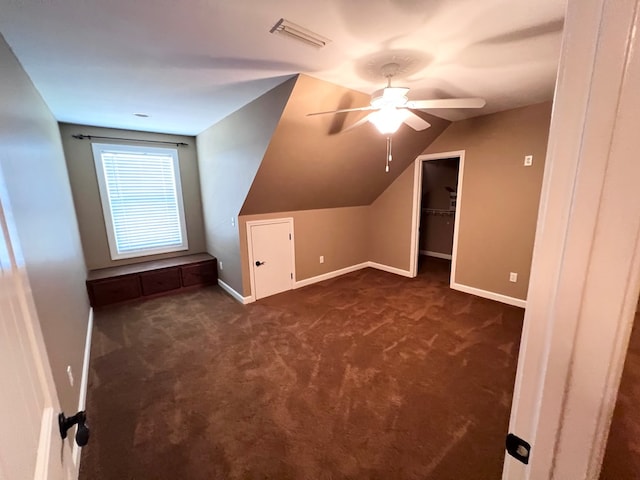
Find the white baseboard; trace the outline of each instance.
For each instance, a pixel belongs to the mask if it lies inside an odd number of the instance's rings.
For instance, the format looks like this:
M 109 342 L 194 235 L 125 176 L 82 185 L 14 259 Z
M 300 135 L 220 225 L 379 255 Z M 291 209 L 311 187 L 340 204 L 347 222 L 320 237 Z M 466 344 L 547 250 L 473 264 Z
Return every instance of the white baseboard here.
M 51 455 L 52 433 L 60 429 L 57 425 L 57 414 L 52 407 L 45 407 L 42 412 L 39 440 L 36 459 L 34 480 L 49 480 L 49 467 Z M 58 439 L 59 442 L 59 434 Z
M 329 272 L 295 282 L 293 288 L 295 289 L 299 288 L 322 281 L 326 280 L 362 269 L 368 267 L 368 262 L 363 262 L 363 263 L 354 265 L 337 270 Z
M 411 272 L 394 267 L 389 266 L 369 261 L 367 266 L 380 270 L 391 273 L 407 277 L 412 278 Z
M 450 286 L 452 289 L 475 295 L 481 297 L 493 300 L 510 305 L 522 308 L 526 308 L 526 300 L 524 300 L 484 290 L 452 282 Z
M 409 271 L 404 270 L 374 262 L 369 261 L 319 275 L 295 282 L 293 288 L 295 289 L 340 276 L 349 273 L 369 267 L 395 274 L 411 278 L 412 277 Z
M 421 250 L 418 252 L 422 255 L 431 256 L 431 257 L 445 259 L 452 260 L 452 255 L 443 253 L 425 250 Z
M 409 271 L 404 270 L 374 262 L 368 261 L 312 277 L 294 282 L 293 289 L 298 289 L 316 283 L 369 267 L 406 277 L 413 278 Z M 237 300 L 242 303 L 246 304 L 255 301 L 254 295 L 247 297 L 243 297 L 220 279 L 218 281 L 220 286 Z
M 84 355 L 80 389 L 78 405 L 78 411 L 83 411 L 86 407 L 86 402 L 88 386 L 88 381 L 90 362 L 92 333 L 94 321 L 94 310 L 90 307 L 89 312 L 85 342 Z M 81 449 L 74 440 L 73 444 L 72 457 L 76 472 L 79 472 L 80 459 L 81 455 Z
M 251 303 L 255 301 L 255 299 L 253 295 L 246 297 L 244 297 L 221 279 L 218 279 L 218 285 L 236 300 L 242 304 L 246 304 Z

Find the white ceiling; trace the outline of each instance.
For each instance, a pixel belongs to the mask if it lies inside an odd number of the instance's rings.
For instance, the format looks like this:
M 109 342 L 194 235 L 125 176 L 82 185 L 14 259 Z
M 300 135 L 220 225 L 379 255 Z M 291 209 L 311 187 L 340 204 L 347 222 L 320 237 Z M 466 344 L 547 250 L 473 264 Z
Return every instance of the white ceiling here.
M 378 72 L 381 65 L 395 59 L 408 64 L 407 72 L 393 84 L 410 87 L 409 99 L 479 96 L 488 100 L 482 111 L 432 112 L 453 120 L 507 109 L 551 99 L 559 53 L 565 0 L 0 0 L 0 30 L 58 120 L 65 122 L 180 134 L 197 134 L 299 71 L 368 94 L 386 84 Z M 332 40 L 329 45 L 320 50 L 268 32 L 281 16 Z M 150 118 L 137 118 L 133 113 L 148 113 Z

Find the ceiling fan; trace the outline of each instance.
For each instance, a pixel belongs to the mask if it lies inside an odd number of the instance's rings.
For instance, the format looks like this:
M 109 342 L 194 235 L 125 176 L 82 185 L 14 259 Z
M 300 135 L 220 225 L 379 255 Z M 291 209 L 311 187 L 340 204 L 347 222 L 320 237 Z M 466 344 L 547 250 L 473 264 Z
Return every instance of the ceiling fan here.
M 424 130 L 431 126 L 428 122 L 416 114 L 414 110 L 448 109 L 457 108 L 483 108 L 486 103 L 484 99 L 478 98 L 464 98 L 421 100 L 409 100 L 407 96 L 409 88 L 391 86 L 391 79 L 400 70 L 400 65 L 396 63 L 389 63 L 382 66 L 382 74 L 387 80 L 387 87 L 376 91 L 372 94 L 369 106 L 310 113 L 307 116 L 343 113 L 358 111 L 370 111 L 370 113 L 352 125 L 349 129 L 359 126 L 369 121 L 383 134 L 387 135 L 387 150 L 386 171 L 389 172 L 389 163 L 392 159 L 391 150 L 391 135 L 396 132 L 403 122 L 416 131 Z

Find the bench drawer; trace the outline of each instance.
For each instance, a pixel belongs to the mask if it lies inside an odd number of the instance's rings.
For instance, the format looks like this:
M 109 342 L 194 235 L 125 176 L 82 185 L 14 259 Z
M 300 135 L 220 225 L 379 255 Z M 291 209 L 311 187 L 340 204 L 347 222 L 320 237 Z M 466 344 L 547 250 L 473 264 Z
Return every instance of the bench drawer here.
M 180 288 L 180 273 L 179 268 L 173 268 L 169 269 L 159 270 L 156 271 L 141 273 L 140 277 L 143 295 L 150 295 Z
M 182 281 L 182 285 L 185 287 L 194 285 L 211 284 L 217 282 L 217 265 L 215 260 L 213 261 L 205 262 L 197 264 L 184 266 L 181 267 Z
M 137 298 L 141 296 L 141 291 L 139 279 L 137 275 L 126 276 L 92 282 L 89 286 L 89 292 L 92 306 L 97 307 L 120 302 Z

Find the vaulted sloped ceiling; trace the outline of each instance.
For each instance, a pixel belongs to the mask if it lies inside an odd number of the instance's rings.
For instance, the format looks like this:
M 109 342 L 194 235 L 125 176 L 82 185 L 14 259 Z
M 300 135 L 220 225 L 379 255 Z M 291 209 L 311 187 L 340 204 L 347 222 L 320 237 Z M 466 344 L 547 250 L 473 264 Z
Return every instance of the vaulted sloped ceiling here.
M 240 212 L 241 215 L 365 205 L 371 204 L 423 150 L 449 126 L 450 122 L 427 114 L 423 117 L 433 125 L 425 131 L 417 132 L 404 125 L 393 136 L 393 158 L 389 173 L 385 172 L 386 139 L 369 122 L 348 131 L 347 128 L 365 114 L 358 112 L 344 114 L 307 117 L 306 113 L 354 107 L 367 106 L 370 99 L 368 95 L 304 75 L 299 75 Z

